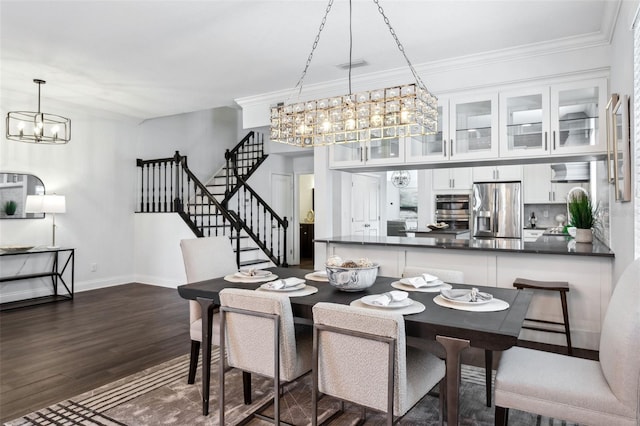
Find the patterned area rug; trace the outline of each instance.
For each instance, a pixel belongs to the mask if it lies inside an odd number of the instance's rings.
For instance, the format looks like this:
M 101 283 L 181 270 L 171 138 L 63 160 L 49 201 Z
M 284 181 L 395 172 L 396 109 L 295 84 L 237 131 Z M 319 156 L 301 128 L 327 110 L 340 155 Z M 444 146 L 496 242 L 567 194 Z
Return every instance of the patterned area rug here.
M 217 385 L 219 354 L 215 347 L 212 357 L 212 380 L 210 416 L 201 416 L 200 376 L 196 377 L 196 385 L 187 385 L 186 378 L 188 367 L 188 354 L 70 399 L 8 422 L 6 426 L 52 425 L 69 426 L 80 425 L 87 426 L 218 425 L 218 392 Z M 460 395 L 460 425 L 494 425 L 494 409 L 485 407 L 484 369 L 463 365 Z M 241 373 L 232 369 L 226 375 L 226 424 L 236 424 L 269 401 L 271 397 L 272 381 L 257 377 L 252 377 L 253 393 L 253 402 L 250 406 L 243 403 Z M 311 380 L 308 376 L 286 386 L 281 402 L 282 412 L 281 420 L 295 424 L 310 424 L 310 408 Z M 421 401 L 400 421 L 399 425 L 438 425 L 438 399 L 428 395 Z M 511 409 L 509 419 L 511 425 L 565 425 L 565 423 Z M 345 411 L 333 421 L 331 425 L 351 425 L 357 423 L 361 412 L 357 406 L 345 403 Z M 339 402 L 326 396 L 320 402 L 321 420 L 338 411 Z M 385 419 L 383 415 L 368 411 L 366 425 L 384 425 Z M 254 419 L 248 425 L 268 425 L 265 421 Z M 272 415 L 272 407 L 268 407 L 264 414 Z

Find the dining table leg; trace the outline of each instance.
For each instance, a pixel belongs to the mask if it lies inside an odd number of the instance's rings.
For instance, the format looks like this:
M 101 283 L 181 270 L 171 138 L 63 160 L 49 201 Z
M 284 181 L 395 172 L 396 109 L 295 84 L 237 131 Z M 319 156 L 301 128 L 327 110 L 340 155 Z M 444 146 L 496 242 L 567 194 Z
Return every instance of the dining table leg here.
M 210 381 L 211 357 L 212 333 L 212 324 L 214 305 L 213 300 L 205 298 L 196 298 L 201 307 L 202 317 L 202 342 L 201 346 L 202 350 L 202 387 L 203 409 L 203 415 L 208 415 L 209 411 Z
M 447 426 L 459 425 L 459 412 L 458 408 L 459 398 L 459 389 L 461 372 L 461 352 L 470 346 L 470 341 L 444 336 L 436 336 L 436 340 L 443 345 L 446 355 L 446 374 L 445 372 L 447 395 L 446 394 L 447 416 Z

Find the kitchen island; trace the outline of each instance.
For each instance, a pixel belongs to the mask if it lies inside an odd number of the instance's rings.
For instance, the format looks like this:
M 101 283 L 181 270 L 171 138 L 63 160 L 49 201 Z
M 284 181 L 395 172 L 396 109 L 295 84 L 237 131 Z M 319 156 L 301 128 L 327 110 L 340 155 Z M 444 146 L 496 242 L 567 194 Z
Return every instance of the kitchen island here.
M 601 326 L 613 287 L 612 272 L 614 253 L 604 244 L 597 239 L 591 244 L 576 244 L 572 238 L 561 236 L 543 236 L 534 242 L 525 242 L 520 239 L 476 239 L 389 237 L 344 236 L 324 238 L 315 238 L 316 250 L 316 266 L 321 268 L 327 256 L 338 255 L 345 259 L 356 259 L 365 257 L 380 264 L 379 274 L 399 278 L 406 266 L 417 266 L 459 270 L 465 274 L 465 283 L 506 288 L 513 288 L 513 281 L 518 277 L 547 281 L 568 281 L 570 286 L 568 300 L 573 346 L 597 351 Z M 529 317 L 557 321 L 562 321 L 560 301 L 555 293 L 536 292 L 529 311 Z M 564 335 L 523 330 L 520 338 L 565 346 Z

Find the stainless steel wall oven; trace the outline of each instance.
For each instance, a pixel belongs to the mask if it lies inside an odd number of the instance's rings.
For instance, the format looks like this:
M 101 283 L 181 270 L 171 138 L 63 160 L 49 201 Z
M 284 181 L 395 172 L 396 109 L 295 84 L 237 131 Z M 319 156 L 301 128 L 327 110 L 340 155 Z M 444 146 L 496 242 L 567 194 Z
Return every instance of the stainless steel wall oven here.
M 470 211 L 470 195 L 466 194 L 437 194 L 435 200 L 435 221 L 439 223 L 443 222 L 448 224 L 450 229 L 469 229 Z

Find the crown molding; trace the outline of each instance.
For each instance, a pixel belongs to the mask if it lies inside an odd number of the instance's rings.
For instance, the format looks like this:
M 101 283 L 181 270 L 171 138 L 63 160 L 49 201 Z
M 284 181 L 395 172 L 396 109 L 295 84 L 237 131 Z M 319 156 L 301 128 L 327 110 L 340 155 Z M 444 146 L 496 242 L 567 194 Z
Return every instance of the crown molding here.
M 547 42 L 534 43 L 510 48 L 491 51 L 438 61 L 420 64 L 414 66 L 419 75 L 424 76 L 439 74 L 498 63 L 515 62 L 532 58 L 557 54 L 602 46 L 608 46 L 611 42 L 617 21 L 622 0 L 606 2 L 600 31 L 578 36 L 568 37 Z M 293 98 L 297 101 L 303 101 L 323 97 L 343 95 L 349 79 L 344 78 L 305 86 L 299 96 L 293 88 L 234 99 L 242 108 L 260 105 L 275 105 L 281 102 L 287 103 Z M 368 90 L 396 85 L 400 82 L 413 82 L 413 77 L 407 67 L 401 67 L 352 77 L 353 92 Z

